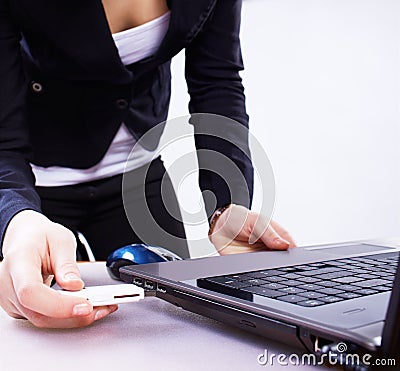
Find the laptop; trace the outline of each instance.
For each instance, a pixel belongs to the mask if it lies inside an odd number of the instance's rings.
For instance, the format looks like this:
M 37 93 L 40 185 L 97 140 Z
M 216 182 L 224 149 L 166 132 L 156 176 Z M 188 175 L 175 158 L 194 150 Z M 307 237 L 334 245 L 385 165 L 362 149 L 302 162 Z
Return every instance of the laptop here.
M 378 365 L 392 366 L 392 369 L 400 369 L 400 267 L 399 263 L 400 243 L 382 240 L 378 242 L 357 242 L 293 248 L 286 251 L 269 251 L 122 267 L 120 270 L 122 280 L 151 290 L 158 297 L 185 309 L 272 339 L 281 339 L 285 343 L 303 350 L 303 354 L 314 355 L 318 360 L 332 363 L 346 365 L 346 369 L 363 370 L 373 369 Z

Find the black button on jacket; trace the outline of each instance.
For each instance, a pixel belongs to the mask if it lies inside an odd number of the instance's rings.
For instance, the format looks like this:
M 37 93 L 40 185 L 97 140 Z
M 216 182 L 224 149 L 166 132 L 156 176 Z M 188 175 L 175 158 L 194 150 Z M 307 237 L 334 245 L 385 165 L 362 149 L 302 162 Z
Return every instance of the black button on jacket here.
M 167 2 L 171 12 L 170 25 L 161 45 L 155 55 L 128 66 L 122 64 L 108 25 L 101 0 L 0 0 L 0 242 L 8 223 L 15 214 L 24 209 L 40 210 L 40 200 L 34 189 L 34 179 L 29 162 L 45 167 L 57 165 L 82 169 L 91 167 L 101 160 L 123 121 L 136 139 L 167 118 L 171 89 L 170 59 L 185 47 L 186 55 L 185 73 L 190 97 L 189 113 L 212 113 L 229 117 L 247 128 L 248 118 L 245 109 L 245 100 L 239 71 L 243 69 L 239 38 L 241 0 L 171 0 Z M 243 144 L 244 152 L 225 140 L 195 134 L 196 148 L 220 152 L 234 161 L 244 176 L 246 186 L 234 179 L 225 179 L 229 184 L 208 170 L 200 171 L 200 188 L 215 193 L 218 207 L 231 202 L 250 206 L 253 186 L 253 169 L 248 153 L 247 136 L 235 139 Z M 149 148 L 154 148 L 158 143 L 147 143 Z M 201 124 L 193 120 L 194 127 Z

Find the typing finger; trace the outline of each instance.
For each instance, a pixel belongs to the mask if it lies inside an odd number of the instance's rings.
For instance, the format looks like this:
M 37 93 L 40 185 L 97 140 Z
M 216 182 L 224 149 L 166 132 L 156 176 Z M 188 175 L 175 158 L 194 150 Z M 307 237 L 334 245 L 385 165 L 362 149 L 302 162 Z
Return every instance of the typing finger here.
M 249 243 L 262 242 L 264 243 L 266 247 L 276 250 L 286 250 L 290 245 L 290 243 L 280 236 L 271 225 L 268 226 L 266 222 L 262 218 L 258 218 L 254 226 L 253 230 L 249 239 Z

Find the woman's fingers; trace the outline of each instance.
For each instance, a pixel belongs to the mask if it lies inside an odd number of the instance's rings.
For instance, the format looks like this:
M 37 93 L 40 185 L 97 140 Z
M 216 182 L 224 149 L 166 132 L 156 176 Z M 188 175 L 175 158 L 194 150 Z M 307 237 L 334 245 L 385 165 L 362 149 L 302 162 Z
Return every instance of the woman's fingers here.
M 275 220 L 271 220 L 270 224 L 279 235 L 281 237 L 285 240 L 289 242 L 289 247 L 295 247 L 297 246 L 296 243 L 288 231 L 284 228 L 277 222 Z
M 85 327 L 90 325 L 96 321 L 100 320 L 110 314 L 114 312 L 118 309 L 118 305 L 111 305 L 107 306 L 95 307 L 93 311 L 89 315 L 71 318 L 60 319 L 60 318 L 49 317 L 41 314 L 28 311 L 27 316 L 30 322 L 35 326 L 41 328 L 74 328 Z
M 6 300 L 2 297 L 1 304 L 4 310 L 12 317 L 18 319 L 28 319 L 35 327 L 48 328 L 71 328 L 87 326 L 96 321 L 101 319 L 115 311 L 118 307 L 114 305 L 93 308 L 91 304 L 86 300 L 79 298 L 69 297 L 61 295 L 56 291 L 43 284 L 41 275 L 37 275 L 33 264 L 29 264 L 29 257 L 25 256 L 26 260 L 20 259 L 20 264 L 11 264 L 10 268 L 6 257 L 2 264 L 1 269 L 8 268 L 10 273 L 4 276 L 2 269 L 0 277 L 2 277 L 3 291 L 8 293 Z M 11 280 L 15 279 L 15 283 Z
M 84 286 L 84 284 L 80 276 L 80 272 L 76 263 L 76 239 L 73 233 L 60 225 L 54 223 L 53 228 L 50 228 L 47 234 L 48 247 L 51 261 L 51 269 L 55 276 L 57 282 L 60 287 L 66 290 L 75 291 L 81 290 Z
M 33 312 L 39 313 L 45 316 L 57 318 L 65 318 L 88 315 L 93 311 L 93 307 L 86 300 L 79 298 L 67 297 L 63 296 L 43 283 L 43 279 L 40 272 L 40 268 L 37 267 L 36 258 L 33 251 L 17 259 L 20 254 L 13 254 L 13 261 L 9 266 L 9 273 L 11 277 L 17 303 L 14 303 Z M 5 263 L 9 257 L 5 257 Z
M 0 266 L 0 280 L 2 287 L 0 294 L 0 304 L 7 313 L 14 318 L 27 319 L 35 326 L 43 328 L 70 328 L 87 326 L 117 310 L 117 305 L 94 307 L 88 301 L 82 298 L 62 295 L 48 286 L 53 274 L 62 288 L 70 290 L 79 290 L 83 288 L 83 283 L 75 259 L 76 248 L 74 235 L 67 229 L 60 225 L 53 223 L 39 213 L 27 210 L 19 213 L 10 222 L 5 235 L 3 246 L 4 259 Z M 25 228 L 25 234 L 18 233 Z
M 259 241 L 263 242 L 265 246 L 269 249 L 276 250 L 285 250 L 289 248 L 290 244 L 290 242 L 281 237 L 275 230 L 273 227 L 269 226 L 262 232 L 260 232 L 260 236 L 258 240 Z
M 277 223 L 273 221 L 269 223 L 268 219 L 261 215 L 251 211 L 241 206 L 231 205 L 219 218 L 215 225 L 214 232 L 210 238 L 220 254 L 242 253 L 244 252 L 259 251 L 264 249 L 281 250 L 286 250 L 287 248 L 295 246 L 295 242 L 287 231 Z

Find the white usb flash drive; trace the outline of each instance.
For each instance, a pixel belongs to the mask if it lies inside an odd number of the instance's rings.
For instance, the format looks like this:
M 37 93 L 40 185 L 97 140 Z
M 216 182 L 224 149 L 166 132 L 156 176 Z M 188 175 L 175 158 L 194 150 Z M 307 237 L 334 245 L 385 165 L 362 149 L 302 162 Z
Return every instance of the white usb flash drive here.
M 87 287 L 79 291 L 73 291 L 57 290 L 60 294 L 70 296 L 74 296 L 86 299 L 94 306 L 99 306 L 117 304 L 121 304 L 131 302 L 136 302 L 144 298 L 144 289 L 134 285 L 130 284 L 121 284 L 119 285 L 111 285 L 97 286 Z

